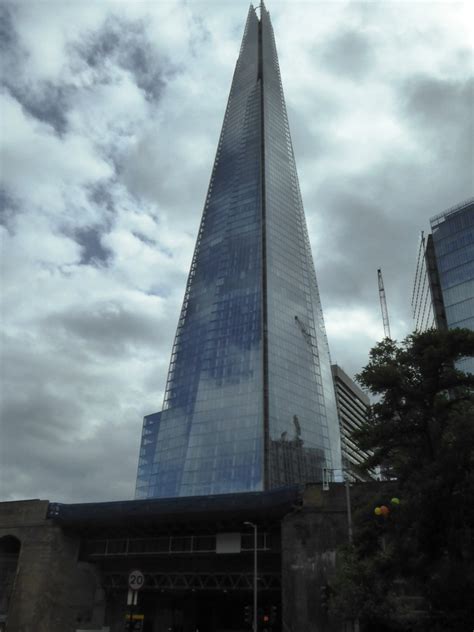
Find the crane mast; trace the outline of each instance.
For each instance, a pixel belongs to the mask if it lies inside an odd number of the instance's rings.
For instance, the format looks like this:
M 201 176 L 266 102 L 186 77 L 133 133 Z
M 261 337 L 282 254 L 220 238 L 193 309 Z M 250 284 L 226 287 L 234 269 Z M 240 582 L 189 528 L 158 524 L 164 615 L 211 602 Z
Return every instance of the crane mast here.
M 377 270 L 378 278 L 378 282 L 379 294 L 382 316 L 384 332 L 385 338 L 391 338 L 390 328 L 386 298 L 381 268 Z

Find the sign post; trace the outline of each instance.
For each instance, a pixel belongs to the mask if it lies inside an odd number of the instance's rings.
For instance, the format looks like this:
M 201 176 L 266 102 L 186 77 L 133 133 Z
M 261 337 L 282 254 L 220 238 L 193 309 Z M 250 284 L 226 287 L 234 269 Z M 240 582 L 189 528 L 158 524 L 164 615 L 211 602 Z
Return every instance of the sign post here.
M 145 585 L 145 578 L 143 574 L 140 570 L 132 570 L 129 575 L 128 582 L 129 588 L 127 598 L 127 605 L 130 607 L 128 617 L 128 631 L 133 632 L 136 628 L 134 620 L 135 618 L 133 614 L 134 608 L 137 604 L 138 600 L 138 591 Z M 143 617 L 141 617 L 137 631 L 142 629 Z

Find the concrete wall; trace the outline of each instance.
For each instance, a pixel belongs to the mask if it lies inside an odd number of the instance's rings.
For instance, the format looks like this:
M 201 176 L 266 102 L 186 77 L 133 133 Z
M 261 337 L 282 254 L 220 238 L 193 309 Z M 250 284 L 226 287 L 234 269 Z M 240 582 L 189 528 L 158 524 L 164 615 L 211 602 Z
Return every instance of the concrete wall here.
M 343 484 L 332 485 L 329 491 L 323 491 L 321 485 L 307 485 L 303 499 L 303 505 L 282 520 L 282 604 L 283 632 L 343 632 L 346 628 L 342 621 L 328 616 L 321 604 L 320 590 L 335 574 L 336 548 L 348 540 L 348 527 L 345 491 Z
M 103 623 L 104 599 L 95 569 L 92 565 L 78 561 L 80 539 L 64 533 L 47 518 L 48 501 L 30 500 L 0 503 L 0 538 L 10 535 L 19 539 L 21 546 L 16 574 L 9 606 L 6 632 L 73 632 L 77 629 L 100 629 Z

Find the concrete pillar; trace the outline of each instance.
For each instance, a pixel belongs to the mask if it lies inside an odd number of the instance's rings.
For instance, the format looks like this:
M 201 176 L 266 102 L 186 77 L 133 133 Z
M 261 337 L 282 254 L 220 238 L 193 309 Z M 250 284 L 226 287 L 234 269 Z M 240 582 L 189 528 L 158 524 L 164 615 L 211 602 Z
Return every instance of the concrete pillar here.
M 303 504 L 282 520 L 282 632 L 344 632 L 344 623 L 329 615 L 321 605 L 321 587 L 327 584 L 335 574 L 336 548 L 348 541 L 347 511 L 344 486 L 340 484 L 332 484 L 327 492 L 323 490 L 321 485 L 307 485 L 303 497 Z

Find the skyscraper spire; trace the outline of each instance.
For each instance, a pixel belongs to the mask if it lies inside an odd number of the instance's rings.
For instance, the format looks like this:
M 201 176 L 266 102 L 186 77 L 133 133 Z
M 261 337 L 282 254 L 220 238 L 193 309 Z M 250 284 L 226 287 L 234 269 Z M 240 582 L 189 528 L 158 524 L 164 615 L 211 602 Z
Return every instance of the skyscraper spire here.
M 322 478 L 322 469 L 340 469 L 340 438 L 327 342 L 293 153 L 273 31 L 268 13 L 262 2 L 260 21 L 250 6 L 209 185 L 173 349 L 162 411 L 145 417 L 137 481 L 137 497 L 162 497 L 259 490 Z

